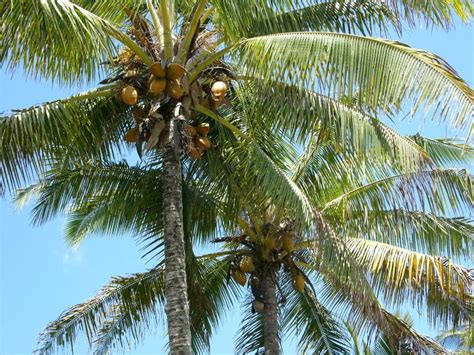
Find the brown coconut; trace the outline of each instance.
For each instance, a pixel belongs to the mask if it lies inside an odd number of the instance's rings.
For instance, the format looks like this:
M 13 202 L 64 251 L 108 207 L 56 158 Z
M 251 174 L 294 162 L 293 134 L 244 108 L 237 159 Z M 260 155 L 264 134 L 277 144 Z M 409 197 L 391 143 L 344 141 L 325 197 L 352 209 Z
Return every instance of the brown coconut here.
M 121 98 L 123 102 L 129 105 L 134 105 L 137 103 L 138 99 L 138 92 L 133 86 L 129 85 L 125 87 L 124 87 L 121 92 Z
M 184 130 L 187 136 L 194 138 L 198 133 L 196 128 L 191 125 L 185 125 L 184 128 Z
M 255 312 L 259 313 L 263 313 L 265 307 L 263 303 L 257 300 L 254 300 L 252 304 L 255 311 Z
M 294 241 L 288 236 L 283 236 L 281 239 L 283 249 L 289 253 L 290 253 L 294 250 L 295 246 L 294 245 Z
M 245 273 L 249 273 L 254 271 L 255 269 L 255 267 L 252 258 L 248 256 L 244 256 L 241 260 L 239 266 L 241 270 Z
M 167 90 L 170 96 L 175 99 L 178 99 L 182 97 L 184 93 L 184 91 L 180 84 L 177 80 L 171 80 L 173 81 L 169 81 L 167 86 Z
M 166 71 L 162 66 L 161 62 L 156 62 L 151 65 L 150 70 L 153 75 L 159 78 L 165 78 L 166 76 Z
M 304 277 L 300 274 L 299 274 L 295 276 L 293 280 L 293 288 L 299 292 L 303 292 L 305 287 L 305 281 Z
M 196 126 L 196 130 L 199 135 L 202 136 L 206 137 L 208 135 L 210 128 L 210 127 L 209 123 L 200 123 L 200 124 Z
M 205 150 L 209 149 L 211 146 L 211 141 L 206 137 L 201 137 L 201 136 L 196 139 L 195 138 L 195 143 L 198 149 Z
M 276 240 L 272 235 L 268 235 L 265 240 L 265 244 L 268 249 L 275 249 L 276 247 Z
M 167 83 L 166 79 L 160 78 L 153 78 L 150 80 L 149 87 L 149 92 L 154 95 L 158 95 L 162 93 L 165 89 L 167 85 Z
M 138 127 L 134 127 L 126 132 L 124 136 L 124 140 L 127 142 L 132 143 L 136 142 L 138 139 Z
M 245 273 L 239 270 L 235 270 L 233 273 L 233 277 L 235 281 L 239 284 L 243 286 L 245 286 L 247 279 Z
M 179 79 L 183 77 L 185 73 L 185 68 L 181 65 L 177 63 L 170 63 L 167 68 L 166 71 L 166 75 L 168 79 L 173 80 Z

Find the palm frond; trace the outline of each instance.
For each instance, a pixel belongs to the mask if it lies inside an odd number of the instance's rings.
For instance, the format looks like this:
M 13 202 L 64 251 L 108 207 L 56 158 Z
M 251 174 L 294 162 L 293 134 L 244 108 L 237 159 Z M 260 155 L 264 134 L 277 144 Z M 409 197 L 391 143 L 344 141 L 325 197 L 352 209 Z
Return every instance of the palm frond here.
M 33 178 L 43 171 L 50 158 L 56 154 L 59 149 L 70 150 L 70 154 L 89 158 L 98 157 L 112 159 L 123 147 L 122 135 L 126 127 L 126 121 L 120 118 L 128 114 L 128 109 L 122 104 L 117 103 L 113 98 L 114 90 L 105 90 L 99 89 L 75 96 L 68 99 L 50 102 L 27 109 L 14 111 L 11 116 L 0 116 L 0 137 L 1 145 L 0 149 L 1 183 L 12 190 L 28 179 Z
M 379 242 L 360 239 L 352 239 L 348 241 L 348 246 L 360 266 L 370 274 L 374 285 L 374 289 L 381 293 L 388 304 L 398 306 L 408 299 L 411 299 L 415 306 L 424 301 L 427 305 L 428 317 L 434 323 L 440 318 L 445 325 L 449 323 L 456 325 L 458 321 L 466 319 L 474 308 L 474 295 L 470 289 L 474 281 L 474 277 L 469 270 L 462 266 L 454 264 L 448 259 L 414 252 L 387 244 Z
M 225 29 L 234 37 L 251 37 L 273 33 L 300 31 L 327 31 L 372 34 L 370 33 L 387 30 L 391 24 L 399 28 L 398 20 L 386 5 L 370 1 L 359 1 L 351 4 L 341 1 L 328 1 L 320 3 L 313 1 L 274 1 L 271 5 L 262 1 L 239 0 L 234 2 L 226 1 L 215 1 L 216 8 L 222 14 L 227 14 L 222 19 Z M 229 16 L 229 14 L 239 14 L 239 16 Z
M 468 218 L 458 217 L 443 217 L 420 211 L 410 211 L 400 209 L 400 210 L 369 211 L 357 212 L 348 217 L 344 223 L 337 224 L 338 234 L 347 237 L 366 239 L 387 243 L 396 246 L 434 255 L 445 255 L 450 258 L 461 260 L 468 258 L 472 253 L 474 245 L 474 222 Z
M 283 307 L 283 318 L 282 323 L 284 326 L 283 332 L 289 337 L 295 335 L 298 339 L 298 348 L 303 353 L 310 352 L 320 354 L 336 354 L 348 352 L 348 341 L 340 325 L 337 320 L 333 318 L 330 311 L 323 306 L 312 292 L 307 288 L 304 293 L 294 292 L 291 279 L 287 278 L 283 282 L 283 292 L 288 297 L 286 302 Z
M 339 207 L 343 213 L 350 214 L 355 211 L 399 209 L 430 211 L 436 214 L 458 213 L 464 211 L 469 211 L 473 205 L 473 197 L 472 180 L 470 176 L 465 170 L 445 169 L 437 169 L 428 171 L 423 171 L 397 175 L 368 183 L 344 194 L 326 204 L 325 211 Z
M 359 102 L 374 109 L 388 109 L 392 106 L 399 108 L 406 99 L 412 99 L 412 113 L 416 112 L 421 105 L 433 110 L 433 117 L 449 120 L 455 128 L 462 128 L 470 124 L 471 132 L 474 126 L 468 119 L 471 111 L 474 95 L 472 90 L 444 60 L 434 54 L 412 48 L 399 42 L 381 39 L 342 34 L 314 32 L 316 33 L 290 33 L 270 35 L 252 38 L 244 41 L 239 49 L 241 54 L 241 61 L 245 74 L 270 82 L 284 79 L 289 84 L 310 88 L 317 87 L 339 97 L 345 95 L 351 98 L 357 97 Z
M 474 147 L 460 142 L 453 139 L 429 139 L 418 134 L 412 137 L 412 138 L 418 145 L 424 149 L 438 166 L 447 168 L 456 165 L 469 164 L 474 161 Z
M 241 313 L 242 321 L 238 333 L 239 334 L 235 340 L 235 347 L 234 352 L 238 354 L 256 353 L 260 350 L 264 348 L 264 337 L 263 318 L 263 314 L 255 312 L 254 314 L 252 311 L 252 297 L 247 297 L 241 306 L 243 309 Z
M 256 79 L 251 84 L 243 86 L 238 92 L 242 99 L 248 119 L 254 117 L 262 126 L 266 125 L 286 133 L 291 137 L 295 137 L 299 143 L 306 143 L 309 136 L 315 134 L 320 144 L 327 142 L 333 144 L 341 151 L 351 151 L 359 157 L 368 159 L 381 158 L 389 159 L 395 164 L 409 170 L 428 164 L 429 160 L 428 154 L 410 138 L 402 136 L 375 117 L 370 115 L 355 107 L 345 104 L 341 101 L 299 87 L 287 85 L 281 82 L 273 82 L 271 86 Z M 284 99 L 285 105 L 280 104 Z
M 0 4 L 0 21 L 2 25 L 1 37 L 4 44 L 9 44 L 0 46 L 0 63 L 4 64 L 9 69 L 14 69 L 21 66 L 27 75 L 36 78 L 44 78 L 71 84 L 80 79 L 92 80 L 97 76 L 100 63 L 112 57 L 116 52 L 116 47 L 107 31 L 109 26 L 105 20 L 82 8 L 73 2 L 61 0 L 30 1 L 26 0 L 15 1 L 3 0 Z
M 61 347 L 68 345 L 72 346 L 79 332 L 84 332 L 91 347 L 104 320 L 109 316 L 116 316 L 117 307 L 121 307 L 120 312 L 122 318 L 122 323 L 134 330 L 128 329 L 127 335 L 120 329 L 116 328 L 115 336 L 124 337 L 129 335 L 136 340 L 141 338 L 144 330 L 139 326 L 150 325 L 152 320 L 157 321 L 160 313 L 156 311 L 156 307 L 164 303 L 164 285 L 163 268 L 159 267 L 140 274 L 135 274 L 128 277 L 116 277 L 94 297 L 81 304 L 75 306 L 66 311 L 46 327 L 40 335 L 36 352 L 43 355 L 49 354 Z

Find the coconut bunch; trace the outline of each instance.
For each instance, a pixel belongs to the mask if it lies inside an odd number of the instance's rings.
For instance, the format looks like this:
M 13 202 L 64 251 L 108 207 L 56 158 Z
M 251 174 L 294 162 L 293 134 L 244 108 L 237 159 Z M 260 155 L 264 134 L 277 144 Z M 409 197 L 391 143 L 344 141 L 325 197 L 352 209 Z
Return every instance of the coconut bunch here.
M 112 75 L 100 83 L 105 84 L 115 83 L 118 87 L 116 97 L 123 103 L 130 106 L 135 124 L 123 137 L 126 142 L 135 143 L 140 157 L 144 143 L 148 149 L 163 147 L 161 136 L 165 133 L 169 112 L 179 104 L 183 118 L 182 135 L 186 154 L 194 159 L 198 159 L 213 146 L 208 136 L 210 124 L 200 121 L 195 109 L 197 105 L 212 110 L 216 110 L 225 103 L 230 104 L 226 97 L 229 91 L 229 80 L 233 77 L 229 66 L 219 59 L 209 64 L 207 68 L 190 78 L 191 72 L 213 53 L 221 42 L 216 31 L 206 29 L 205 23 L 198 26 L 185 61 L 179 59 L 179 50 L 184 36 L 178 36 L 173 46 L 173 57 L 166 61 L 164 50 L 161 45 L 154 27 L 148 19 L 137 13 L 128 12 L 129 18 L 129 35 L 136 44 L 151 57 L 154 62 L 150 65 L 145 64 L 141 58 L 129 50 L 123 50 L 111 61 L 107 62 Z M 143 111 L 137 116 L 136 111 Z
M 252 303 L 253 311 L 262 313 L 265 308 L 264 301 L 264 292 L 261 281 L 270 270 L 283 271 L 289 275 L 293 281 L 293 288 L 298 292 L 304 292 L 306 285 L 309 280 L 302 270 L 295 263 L 296 257 L 301 261 L 301 255 L 296 256 L 296 248 L 295 245 L 296 235 L 293 229 L 293 225 L 290 221 L 278 226 L 269 223 L 264 225 L 258 229 L 263 232 L 260 237 L 244 235 L 217 239 L 212 242 L 225 242 L 227 247 L 234 249 L 238 251 L 235 255 L 229 262 L 228 279 L 232 278 L 237 283 L 242 286 L 249 286 L 254 299 Z M 286 299 L 285 295 L 281 294 L 281 299 Z M 281 291 L 279 285 L 276 285 L 279 290 Z

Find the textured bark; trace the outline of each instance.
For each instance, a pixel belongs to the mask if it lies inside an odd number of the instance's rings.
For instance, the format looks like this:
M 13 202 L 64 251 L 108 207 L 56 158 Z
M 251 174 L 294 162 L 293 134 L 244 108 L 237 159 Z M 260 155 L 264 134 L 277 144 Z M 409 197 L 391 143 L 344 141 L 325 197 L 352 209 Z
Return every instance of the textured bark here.
M 163 165 L 163 199 L 164 219 L 165 273 L 166 289 L 165 287 L 167 321 L 170 350 L 170 354 L 192 354 L 191 337 L 185 263 L 185 253 L 182 208 L 182 169 L 180 156 L 181 148 L 181 141 L 179 131 L 179 118 L 172 114 L 172 118 L 170 122 L 169 139 L 165 147 Z
M 265 305 L 264 312 L 264 338 L 265 354 L 270 355 L 276 355 L 280 354 L 280 341 L 278 332 L 279 330 L 278 313 L 278 309 L 276 293 L 276 286 L 274 282 L 277 278 L 276 270 L 272 270 L 265 274 L 263 282 L 264 292 L 264 301 Z

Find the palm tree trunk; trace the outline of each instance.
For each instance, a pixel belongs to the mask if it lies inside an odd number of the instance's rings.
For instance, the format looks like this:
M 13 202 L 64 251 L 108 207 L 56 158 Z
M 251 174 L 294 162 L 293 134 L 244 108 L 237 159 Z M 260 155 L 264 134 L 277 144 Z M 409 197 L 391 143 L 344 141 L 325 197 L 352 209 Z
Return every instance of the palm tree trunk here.
M 169 138 L 164 150 L 163 167 L 163 192 L 164 226 L 165 266 L 165 282 L 166 310 L 168 329 L 168 334 L 171 354 L 191 354 L 191 337 L 185 263 L 185 254 L 182 207 L 182 169 L 180 155 L 182 145 L 179 131 L 180 121 L 179 106 L 171 116 Z
M 276 272 L 273 268 L 268 272 L 266 272 L 263 280 L 264 294 L 264 305 L 265 303 L 264 312 L 264 338 L 265 354 L 270 355 L 276 355 L 280 354 L 280 341 L 278 331 L 279 331 L 278 310 L 275 281 L 277 277 Z

